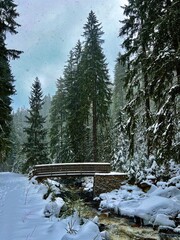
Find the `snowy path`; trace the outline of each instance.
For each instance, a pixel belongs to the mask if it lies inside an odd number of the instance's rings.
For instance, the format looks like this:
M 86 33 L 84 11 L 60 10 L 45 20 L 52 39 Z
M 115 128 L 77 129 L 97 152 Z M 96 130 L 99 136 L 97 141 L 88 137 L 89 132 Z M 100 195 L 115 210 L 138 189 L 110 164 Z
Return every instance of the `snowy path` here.
M 14 234 L 18 228 L 18 225 L 20 221 L 21 216 L 19 212 L 18 213 L 19 206 L 21 206 L 23 201 L 25 186 L 25 182 L 23 177 L 16 177 L 12 175 L 14 174 L 10 174 L 6 173 L 8 174 L 1 174 L 0 177 L 0 239 L 5 239 L 9 240 L 14 238 Z
M 66 219 L 60 219 L 53 217 L 45 218 L 43 213 L 45 206 L 49 203 L 49 199 L 43 200 L 42 195 L 47 191 L 46 187 L 42 184 L 33 184 L 29 182 L 27 178 L 22 175 L 13 173 L 0 173 L 0 240 L 90 240 L 94 239 L 98 240 L 102 240 L 99 230 L 97 225 L 91 221 L 88 222 L 81 226 L 79 224 L 79 218 L 74 216 L 67 217 Z M 78 231 L 78 233 L 74 235 L 67 233 L 67 228 L 69 223 L 73 222 L 76 223 L 74 226 Z
M 27 178 L 21 175 L 12 173 L 0 173 L 0 240 L 41 240 L 52 239 L 61 239 L 61 235 L 65 233 L 64 229 L 66 224 L 62 222 L 57 222 L 53 219 L 47 219 L 43 217 L 43 211 L 46 201 L 42 199 L 42 194 L 38 193 L 39 189 L 36 189 L 32 184 L 28 182 Z M 59 236 L 57 228 L 63 229 L 62 230 Z

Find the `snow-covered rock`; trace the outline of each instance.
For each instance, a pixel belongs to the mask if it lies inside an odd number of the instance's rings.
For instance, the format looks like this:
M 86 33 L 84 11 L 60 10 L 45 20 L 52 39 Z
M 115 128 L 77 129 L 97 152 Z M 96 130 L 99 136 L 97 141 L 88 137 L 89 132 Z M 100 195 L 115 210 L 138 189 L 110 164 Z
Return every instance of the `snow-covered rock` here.
M 157 215 L 154 222 L 154 226 L 169 226 L 175 228 L 176 226 L 175 227 L 175 222 L 172 220 L 170 220 L 168 215 L 162 214 L 157 214 Z
M 101 200 L 100 205 L 101 209 L 105 208 L 106 209 L 113 209 L 115 213 L 126 216 L 133 217 L 138 217 L 144 220 L 144 224 L 166 225 L 171 227 L 175 227 L 174 221 L 170 220 L 169 217 L 174 218 L 180 213 L 180 191 L 177 187 L 173 186 L 162 188 L 161 183 L 158 187 L 152 184 L 150 190 L 146 193 L 142 192 L 142 190 L 135 186 L 131 186 L 127 185 L 123 186 L 117 191 L 113 191 L 109 193 L 104 193 L 100 195 Z
M 151 195 L 154 196 L 159 196 L 167 198 L 171 198 L 175 196 L 180 195 L 180 190 L 177 188 L 173 186 L 171 186 L 166 188 L 165 189 L 159 188 L 157 188 L 154 192 L 153 191 Z

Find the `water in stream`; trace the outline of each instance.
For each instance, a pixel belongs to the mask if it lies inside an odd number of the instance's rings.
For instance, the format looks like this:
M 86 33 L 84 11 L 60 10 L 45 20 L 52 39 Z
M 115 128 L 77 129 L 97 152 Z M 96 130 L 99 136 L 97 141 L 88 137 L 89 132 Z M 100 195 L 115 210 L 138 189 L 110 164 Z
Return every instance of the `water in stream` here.
M 109 238 L 108 240 L 180 240 L 180 236 L 173 234 L 175 235 L 165 234 L 160 234 L 159 235 L 158 230 L 154 230 L 152 227 L 146 226 L 141 226 L 134 222 L 133 219 L 117 216 L 109 212 L 101 213 L 91 206 L 91 203 L 88 204 L 89 210 L 86 214 L 87 219 L 88 218 L 94 218 L 94 216 L 98 216 L 99 220 L 100 231 L 101 230 L 105 230 L 108 232 Z
M 110 236 L 110 239 L 113 240 L 143 240 L 148 239 L 155 240 L 159 240 L 158 232 L 153 230 L 152 228 L 144 227 L 133 227 L 129 225 L 129 221 L 126 219 L 125 218 L 109 217 L 108 218 L 100 217 L 99 221 L 101 224 L 105 224 L 107 226 L 107 230 Z
M 127 218 L 120 217 L 113 214 L 105 213 L 101 213 L 93 207 L 92 202 L 87 201 L 87 203 L 85 200 L 85 205 L 88 206 L 88 210 L 84 216 L 86 218 L 93 218 L 96 216 L 100 217 L 99 218 L 99 226 L 104 228 L 100 230 L 105 230 L 108 232 L 109 238 L 108 240 L 180 240 L 180 236 L 174 235 L 160 235 L 157 230 L 155 230 L 151 227 L 142 226 L 138 226 L 131 220 Z M 75 194 L 81 198 L 85 198 L 84 197 L 81 190 L 80 193 L 78 188 L 74 189 L 74 188 L 70 190 L 73 191 L 73 195 Z
M 136 226 L 133 222 L 130 222 L 130 220 L 126 218 L 118 217 L 113 215 L 105 214 L 100 214 L 97 210 L 93 209 L 90 209 L 89 215 L 89 219 L 90 218 L 96 215 L 99 217 L 99 222 L 100 228 L 107 231 L 111 240 L 156 240 L 160 240 L 158 232 L 150 227 L 140 227 Z

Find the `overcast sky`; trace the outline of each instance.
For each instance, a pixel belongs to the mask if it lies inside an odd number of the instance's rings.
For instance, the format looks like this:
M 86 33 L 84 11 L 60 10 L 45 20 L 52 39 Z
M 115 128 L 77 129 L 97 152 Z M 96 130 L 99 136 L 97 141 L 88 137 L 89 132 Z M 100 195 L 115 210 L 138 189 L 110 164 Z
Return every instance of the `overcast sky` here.
M 7 40 L 8 48 L 12 48 L 24 51 L 19 60 L 11 61 L 12 71 L 16 81 L 15 83 L 17 94 L 12 98 L 14 99 L 13 108 L 16 109 L 19 107 L 28 107 L 28 102 L 32 84 L 35 78 L 38 77 L 41 81 L 43 93 L 53 95 L 56 90 L 56 80 L 62 75 L 64 67 L 68 58 L 69 52 L 76 44 L 78 39 L 82 40 L 83 27 L 87 20 L 88 14 L 92 9 L 95 13 L 97 18 L 102 25 L 104 33 L 103 37 L 105 41 L 103 45 L 104 52 L 106 56 L 108 64 L 110 76 L 113 78 L 113 74 L 115 62 L 117 55 L 120 50 L 121 39 L 118 36 L 121 25 L 118 21 L 123 19 L 123 11 L 120 6 L 124 5 L 128 0 L 13 0 L 18 5 L 17 10 L 20 15 L 17 19 L 17 22 L 22 26 L 17 29 L 19 34 L 13 35 L 8 35 Z

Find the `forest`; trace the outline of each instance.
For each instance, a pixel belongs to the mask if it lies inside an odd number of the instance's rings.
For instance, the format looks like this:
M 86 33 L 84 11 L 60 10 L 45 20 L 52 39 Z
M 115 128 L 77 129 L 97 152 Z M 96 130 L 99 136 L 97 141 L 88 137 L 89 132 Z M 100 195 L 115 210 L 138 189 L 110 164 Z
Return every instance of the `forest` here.
M 180 157 L 180 100 L 179 94 L 180 90 L 180 2 L 176 0 L 151 1 L 147 0 L 141 1 L 131 0 L 123 7 L 124 19 L 117 35 L 123 41 L 118 53 L 114 70 L 114 82 L 110 81 L 107 62 L 103 49 L 103 25 L 98 19 L 98 15 L 91 10 L 82 30 L 83 42 L 77 39 L 77 43 L 70 51 L 64 67 L 63 75 L 58 77 L 56 85 L 56 92 L 54 96 L 44 96 L 41 85 L 41 79 L 35 78 L 29 96 L 29 109 L 23 108 L 13 111 L 12 106 L 12 96 L 16 93 L 15 82 L 19 79 L 14 79 L 10 64 L 12 60 L 21 57 L 21 50 L 8 49 L 5 42 L 7 34 L 18 34 L 19 24 L 15 21 L 18 16 L 17 7 L 13 0 L 0 1 L 0 154 L 1 170 L 28 173 L 34 164 L 66 162 L 110 162 L 115 171 L 126 172 L 134 179 L 142 178 L 146 174 L 146 170 L 156 163 L 156 174 L 160 177 L 168 178 L 170 165 L 179 163 Z

